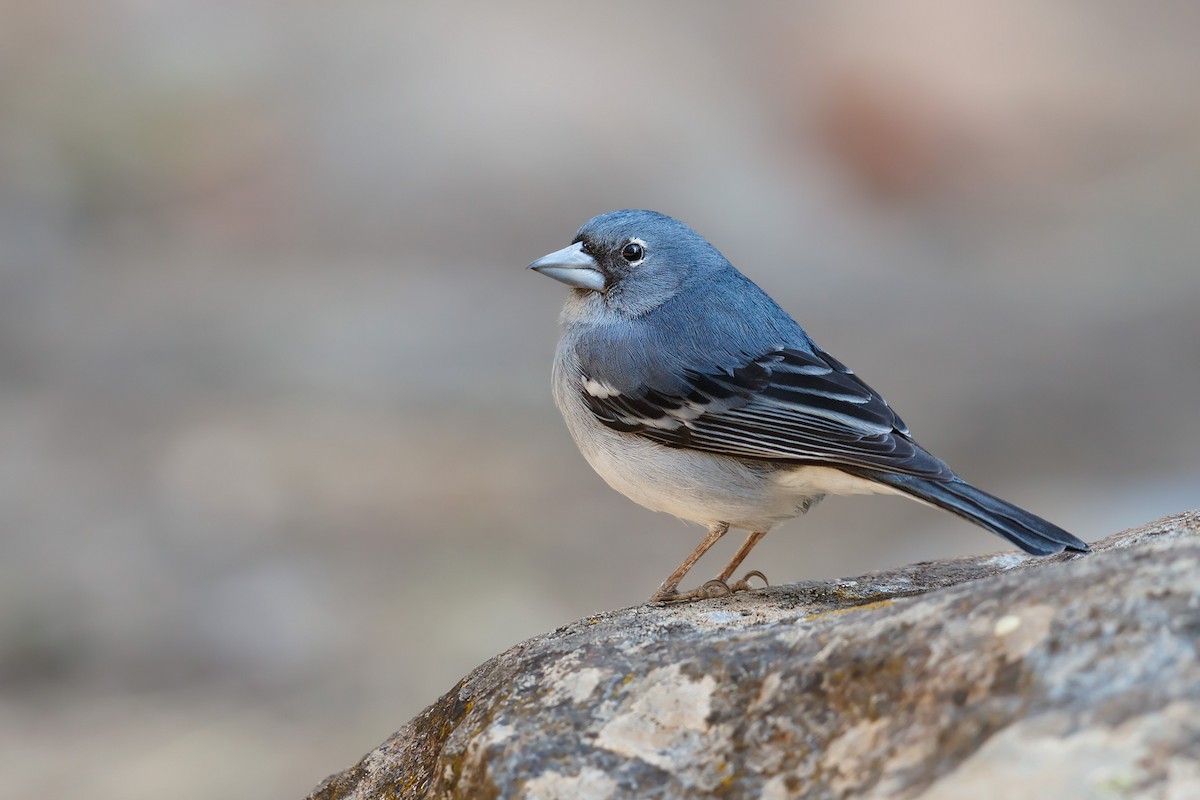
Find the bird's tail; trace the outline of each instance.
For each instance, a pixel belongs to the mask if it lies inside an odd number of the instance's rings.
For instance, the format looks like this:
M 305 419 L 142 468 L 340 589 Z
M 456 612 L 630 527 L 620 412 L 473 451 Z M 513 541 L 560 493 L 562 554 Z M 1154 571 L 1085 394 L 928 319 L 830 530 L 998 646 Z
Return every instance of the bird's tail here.
M 1035 555 L 1050 555 L 1069 550 L 1085 552 L 1090 549 L 1086 543 L 1064 530 L 1039 517 L 956 478 L 946 481 L 935 480 L 891 473 L 871 472 L 862 476 L 890 486 L 904 493 L 955 514 L 1005 538 L 1026 552 Z

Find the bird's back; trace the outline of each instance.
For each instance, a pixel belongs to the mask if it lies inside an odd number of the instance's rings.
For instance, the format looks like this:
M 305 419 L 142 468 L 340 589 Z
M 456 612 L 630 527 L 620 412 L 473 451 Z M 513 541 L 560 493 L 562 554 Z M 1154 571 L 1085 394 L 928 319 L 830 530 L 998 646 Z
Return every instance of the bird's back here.
M 812 342 L 799 325 L 756 285 L 726 262 L 721 269 L 698 270 L 687 291 L 682 291 L 642 316 L 602 322 L 591 321 L 573 337 L 580 363 L 596 378 L 625 393 L 647 388 L 672 394 L 683 389 L 689 372 L 709 373 L 736 369 L 752 359 L 772 351 L 787 348 L 811 352 Z

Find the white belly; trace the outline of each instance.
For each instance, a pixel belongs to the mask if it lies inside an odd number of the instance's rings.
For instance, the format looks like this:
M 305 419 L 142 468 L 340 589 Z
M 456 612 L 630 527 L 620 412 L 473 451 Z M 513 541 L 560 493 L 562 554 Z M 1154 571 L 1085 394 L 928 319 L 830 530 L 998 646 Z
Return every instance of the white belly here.
M 742 530 L 766 531 L 781 521 L 798 516 L 824 494 L 899 493 L 892 489 L 829 467 L 802 465 L 789 468 L 770 463 L 736 459 L 703 452 L 666 447 L 639 436 L 610 429 L 597 420 L 583 400 L 581 391 L 567 375 L 555 374 L 555 397 L 575 442 L 590 465 L 613 488 L 646 508 L 663 512 L 710 527 L 722 521 Z

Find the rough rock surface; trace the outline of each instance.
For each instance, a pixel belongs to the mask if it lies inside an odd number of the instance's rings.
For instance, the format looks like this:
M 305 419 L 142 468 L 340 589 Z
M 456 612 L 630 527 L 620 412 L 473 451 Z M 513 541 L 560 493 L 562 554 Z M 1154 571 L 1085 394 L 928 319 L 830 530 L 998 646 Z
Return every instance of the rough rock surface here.
M 482 665 L 358 764 L 324 781 L 311 798 L 598 798 L 622 797 L 835 798 L 1200 798 L 1200 510 L 1110 536 L 1089 555 L 1037 559 L 1011 554 L 923 564 L 839 582 L 795 584 L 682 606 L 642 606 L 590 617 L 517 646 Z

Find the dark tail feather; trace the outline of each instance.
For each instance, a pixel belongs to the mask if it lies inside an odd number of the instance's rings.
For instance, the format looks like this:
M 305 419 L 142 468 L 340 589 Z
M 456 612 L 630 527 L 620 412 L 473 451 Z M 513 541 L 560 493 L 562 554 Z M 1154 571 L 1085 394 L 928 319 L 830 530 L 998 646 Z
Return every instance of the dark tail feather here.
M 941 481 L 888 473 L 864 472 L 861 476 L 890 486 L 900 491 L 962 517 L 1005 538 L 1026 552 L 1035 555 L 1050 555 L 1069 550 L 1084 552 L 1090 550 L 1087 544 L 1064 530 L 1035 515 L 957 479 Z

